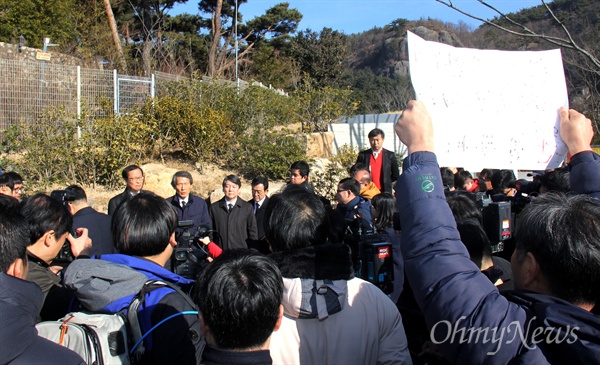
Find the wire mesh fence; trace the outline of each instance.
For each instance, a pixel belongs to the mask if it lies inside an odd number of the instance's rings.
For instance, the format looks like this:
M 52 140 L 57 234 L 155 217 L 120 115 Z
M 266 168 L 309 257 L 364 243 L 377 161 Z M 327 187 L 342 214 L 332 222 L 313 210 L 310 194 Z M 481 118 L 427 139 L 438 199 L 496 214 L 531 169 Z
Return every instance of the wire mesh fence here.
M 149 98 L 153 97 L 156 85 L 155 77 L 141 77 L 120 75 L 114 70 L 85 69 L 78 66 L 71 66 L 29 61 L 0 59 L 0 130 L 4 130 L 10 126 L 20 122 L 33 123 L 46 109 L 54 107 L 63 107 L 68 114 L 79 115 L 83 112 L 91 118 L 103 117 L 113 112 L 118 113 L 140 106 Z M 180 81 L 185 77 L 161 73 L 159 82 Z
M 92 118 L 103 117 L 112 113 L 119 113 L 142 105 L 149 98 L 162 95 L 168 83 L 182 81 L 188 77 L 160 72 L 156 72 L 150 77 L 119 75 L 116 70 L 107 70 L 87 69 L 76 66 L 53 64 L 42 61 L 30 61 L 6 59 L 0 59 L 0 131 L 20 122 L 33 123 L 48 109 L 54 107 L 63 107 L 67 113 L 78 116 L 83 113 Z M 259 83 L 249 83 L 240 79 L 236 82 L 224 80 L 217 80 L 218 83 L 228 83 L 243 90 L 251 84 L 271 89 Z M 210 78 L 202 76 L 202 81 L 211 82 Z M 279 89 L 273 91 L 283 93 Z

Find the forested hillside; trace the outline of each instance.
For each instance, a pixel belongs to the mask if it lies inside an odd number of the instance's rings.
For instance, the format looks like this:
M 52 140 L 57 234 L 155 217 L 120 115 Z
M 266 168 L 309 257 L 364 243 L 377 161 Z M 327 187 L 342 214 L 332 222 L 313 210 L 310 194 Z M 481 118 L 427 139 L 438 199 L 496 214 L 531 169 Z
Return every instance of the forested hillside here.
M 405 35 L 409 29 L 426 39 L 463 47 L 511 50 L 539 50 L 559 47 L 539 37 L 512 34 L 534 32 L 548 37 L 573 38 L 574 42 L 594 57 L 583 56 L 582 52 L 562 47 L 572 105 L 598 120 L 600 107 L 600 0 L 555 0 L 548 4 L 557 19 L 542 5 L 507 15 L 511 20 L 499 16 L 494 23 L 507 28 L 503 31 L 486 24 L 474 30 L 464 23 L 454 24 L 432 19 L 410 21 L 401 18 L 359 34 L 346 34 L 327 28 L 321 30 L 297 29 L 303 14 L 285 2 L 275 5 L 263 14 L 251 19 L 244 18 L 244 4 L 250 0 L 238 0 L 239 12 L 237 20 L 238 56 L 238 77 L 248 81 L 255 80 L 289 91 L 336 93 L 351 90 L 357 113 L 379 113 L 401 109 L 412 94 L 409 77 Z M 42 38 L 47 36 L 60 45 L 54 50 L 83 59 L 88 67 L 115 68 L 127 74 L 147 75 L 154 70 L 187 75 L 204 75 L 231 80 L 235 78 L 235 37 L 234 0 L 198 0 L 198 14 L 169 15 L 174 5 L 192 0 L 131 1 L 115 0 L 94 1 L 86 0 L 3 0 L 0 4 L 0 41 L 18 43 L 21 35 L 26 46 L 41 47 Z M 569 35 L 564 32 L 561 23 L 569 31 Z

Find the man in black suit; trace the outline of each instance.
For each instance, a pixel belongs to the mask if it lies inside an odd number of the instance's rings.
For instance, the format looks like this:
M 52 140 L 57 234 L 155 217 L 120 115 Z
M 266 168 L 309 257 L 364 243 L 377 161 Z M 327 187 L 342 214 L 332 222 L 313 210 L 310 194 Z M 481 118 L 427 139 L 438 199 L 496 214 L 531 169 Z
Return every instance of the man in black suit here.
M 256 248 L 259 252 L 267 254 L 271 252 L 265 238 L 264 219 L 265 214 L 269 200 L 268 193 L 269 184 L 268 179 L 262 176 L 258 176 L 253 179 L 251 183 L 253 199 L 247 201 L 252 204 L 257 225 L 258 241 L 256 244 L 252 244 L 252 248 Z
M 125 181 L 127 185 L 124 192 L 110 199 L 108 207 L 108 214 L 112 216 L 116 210 L 123 201 L 127 200 L 141 192 L 148 192 L 142 190 L 144 182 L 144 175 L 143 171 L 140 166 L 135 165 L 131 165 L 122 170 L 122 177 Z
M 386 192 L 393 193 L 392 188 L 392 184 L 396 181 L 399 176 L 399 169 L 397 159 L 394 152 L 384 149 L 383 146 L 385 135 L 381 129 L 376 128 L 370 131 L 368 136 L 371 148 L 360 152 L 356 162 L 365 164 L 371 172 L 372 180 L 381 192 Z
M 257 241 L 257 227 L 252 205 L 246 201 L 239 198 L 239 190 L 241 186 L 241 181 L 239 177 L 234 175 L 228 175 L 223 181 L 223 187 L 224 197 L 210 206 L 209 210 L 212 221 L 213 228 L 219 233 L 221 240 L 221 248 L 225 250 L 233 248 L 248 248 L 248 244 Z
M 73 216 L 73 228 L 88 228 L 88 236 L 92 239 L 93 245 L 91 249 L 90 255 L 98 255 L 116 253 L 113 243 L 111 225 L 111 216 L 98 212 L 88 205 L 87 196 L 83 188 L 77 185 L 71 185 L 65 189 L 73 194 L 74 200 L 68 202 L 68 208 Z

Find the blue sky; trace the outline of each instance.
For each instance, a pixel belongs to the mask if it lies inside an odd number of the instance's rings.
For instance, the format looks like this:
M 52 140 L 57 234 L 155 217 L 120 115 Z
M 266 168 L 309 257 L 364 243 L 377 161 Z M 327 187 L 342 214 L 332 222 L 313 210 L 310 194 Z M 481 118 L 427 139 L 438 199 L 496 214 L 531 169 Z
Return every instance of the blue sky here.
M 299 30 L 311 29 L 317 32 L 326 27 L 349 34 L 357 33 L 377 27 L 385 26 L 395 19 L 402 18 L 413 20 L 430 17 L 456 23 L 461 20 L 470 25 L 477 27 L 480 23 L 465 16 L 433 0 L 287 0 L 291 8 L 296 8 L 303 14 L 303 18 L 299 25 Z M 284 1 L 268 0 L 250 0 L 246 3 L 241 4 L 239 10 L 245 22 L 257 16 L 264 14 L 267 9 Z M 542 4 L 541 0 L 489 0 L 488 2 L 493 6 L 504 12 L 513 12 Z M 452 0 L 454 5 L 484 18 L 493 18 L 495 13 L 475 0 Z M 198 14 L 198 0 L 188 0 L 187 4 L 179 4 L 168 13 L 172 15 L 183 13 Z

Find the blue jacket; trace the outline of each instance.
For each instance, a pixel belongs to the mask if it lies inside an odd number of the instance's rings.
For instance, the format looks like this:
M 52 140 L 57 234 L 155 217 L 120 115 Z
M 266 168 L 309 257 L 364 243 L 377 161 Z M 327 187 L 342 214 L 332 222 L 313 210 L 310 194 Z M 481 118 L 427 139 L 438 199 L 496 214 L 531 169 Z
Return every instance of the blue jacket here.
M 574 192 L 580 194 L 587 194 L 600 199 L 600 191 L 598 191 L 598 186 L 600 186 L 600 156 L 592 151 L 585 151 L 572 156 L 569 164 L 571 189 Z
M 446 359 L 452 363 L 473 364 L 527 364 L 564 363 L 583 364 L 600 363 L 600 317 L 562 300 L 545 295 L 525 292 L 515 292 L 512 296 L 504 297 L 471 260 L 465 247 L 460 241 L 453 217 L 444 197 L 444 189 L 435 155 L 430 152 L 418 152 L 410 155 L 404 160 L 403 173 L 398 180 L 396 189 L 402 228 L 402 253 L 404 258 L 406 275 L 414 292 L 417 303 L 424 313 L 432 338 Z M 554 337 L 558 335 L 561 340 L 550 344 L 540 341 L 548 336 Z M 576 163 L 572 171 L 576 171 Z
M 176 195 L 166 199 L 174 208 L 180 221 L 185 220 L 192 220 L 195 222 L 191 232 L 195 233 L 198 227 L 202 226 L 208 229 L 212 229 L 212 224 L 207 205 L 205 200 L 190 193 L 187 205 L 182 208 L 180 204 L 179 199 Z
M 184 315 L 169 320 L 152 332 L 144 341 L 148 350 L 141 362 L 151 364 L 199 364 L 205 343 L 201 333 L 201 328 L 198 317 L 194 315 Z M 140 324 L 143 334 L 162 320 L 173 314 L 194 309 L 181 294 L 168 287 L 164 287 L 150 291 L 145 297 L 144 303 L 140 306 L 139 313 Z M 194 282 L 171 272 L 155 263 L 142 258 L 119 254 L 109 254 L 100 256 L 101 260 L 127 266 L 146 276 L 148 280 L 156 280 L 167 281 L 180 287 L 185 288 L 191 286 Z M 138 292 L 137 284 L 132 280 L 130 294 L 116 298 L 98 312 L 115 313 L 127 308 L 133 298 Z M 112 292 L 106 288 L 100 288 L 97 292 L 99 301 L 104 299 Z M 75 260 L 83 262 L 96 260 Z

